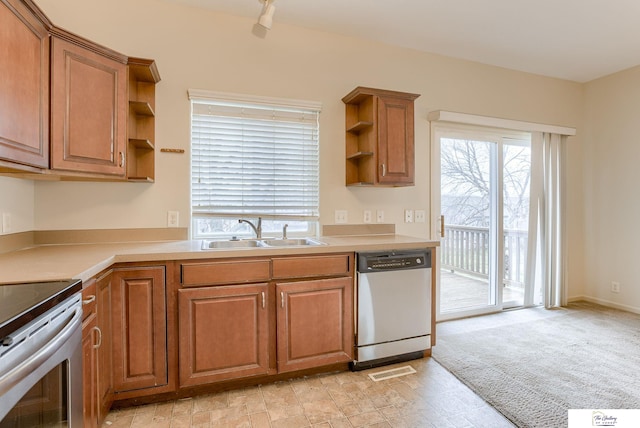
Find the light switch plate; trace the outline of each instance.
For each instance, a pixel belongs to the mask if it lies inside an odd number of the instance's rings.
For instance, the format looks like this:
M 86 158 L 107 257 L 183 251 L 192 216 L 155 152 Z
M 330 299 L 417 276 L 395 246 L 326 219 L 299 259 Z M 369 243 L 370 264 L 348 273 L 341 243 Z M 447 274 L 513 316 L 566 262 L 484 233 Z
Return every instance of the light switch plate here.
M 348 222 L 348 215 L 346 210 L 336 210 L 335 213 L 335 224 L 344 224 Z
M 372 221 L 372 214 L 371 210 L 364 210 L 363 217 L 363 222 L 366 223 L 371 223 Z
M 425 223 L 426 215 L 425 210 L 415 210 L 415 222 L 418 223 Z
M 179 212 L 177 211 L 168 211 L 167 216 L 167 227 L 176 227 L 176 229 L 179 225 Z
M 379 223 L 383 223 L 384 221 L 384 211 L 382 210 L 377 210 L 376 213 L 376 222 Z

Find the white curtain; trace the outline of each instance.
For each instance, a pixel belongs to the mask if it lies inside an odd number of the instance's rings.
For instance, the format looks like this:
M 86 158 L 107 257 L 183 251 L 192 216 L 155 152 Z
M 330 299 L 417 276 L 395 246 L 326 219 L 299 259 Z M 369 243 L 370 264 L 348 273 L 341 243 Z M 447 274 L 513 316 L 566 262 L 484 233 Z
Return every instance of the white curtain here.
M 532 132 L 532 150 L 529 249 L 527 275 L 527 281 L 535 285 L 529 295 L 525 296 L 525 305 L 542 303 L 548 308 L 566 305 L 566 277 L 564 184 L 564 166 L 566 135 L 541 132 Z

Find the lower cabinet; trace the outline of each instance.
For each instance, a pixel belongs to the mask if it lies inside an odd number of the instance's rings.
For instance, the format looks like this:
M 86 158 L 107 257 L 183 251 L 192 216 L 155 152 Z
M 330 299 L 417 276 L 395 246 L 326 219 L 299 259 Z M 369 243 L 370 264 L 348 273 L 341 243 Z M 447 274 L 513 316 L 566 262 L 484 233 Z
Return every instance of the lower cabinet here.
M 354 253 L 339 253 L 318 255 L 195 260 L 150 266 L 136 264 L 116 265 L 109 275 L 98 279 L 93 285 L 97 298 L 97 314 L 85 320 L 83 342 L 85 369 L 86 426 L 95 426 L 88 421 L 101 421 L 114 400 L 128 400 L 162 394 L 176 394 L 180 388 L 191 388 L 219 382 L 231 382 L 251 377 L 262 377 L 349 362 L 353 359 L 354 334 L 353 319 L 354 298 L 353 279 Z M 95 322 L 111 332 L 108 336 L 103 333 L 100 345 Z
M 259 284 L 204 287 L 178 290 L 179 327 L 179 356 L 180 386 L 189 386 L 269 373 L 269 311 L 267 306 L 268 284 Z
M 108 412 L 113 400 L 112 380 L 111 375 L 112 371 L 111 324 L 111 274 L 107 274 L 86 282 L 82 292 L 83 308 L 82 339 L 83 363 L 83 411 L 85 427 L 97 427 L 101 425 Z
M 98 426 L 98 394 L 97 390 L 98 380 L 97 333 L 97 316 L 94 312 L 84 319 L 82 325 L 83 385 L 83 427 L 88 428 L 93 428 Z
M 185 387 L 260 375 L 268 375 L 295 371 L 351 361 L 353 357 L 353 253 L 343 253 L 328 255 L 296 257 L 282 257 L 271 259 L 232 259 L 182 263 L 180 274 L 182 287 L 177 291 L 178 300 L 179 386 Z
M 109 411 L 113 401 L 112 354 L 112 307 L 111 284 L 112 279 L 111 272 L 98 278 L 96 282 L 96 291 L 97 299 L 96 303 L 97 317 L 97 323 L 100 330 L 100 345 L 97 349 L 98 366 L 97 383 L 96 389 L 98 402 L 97 409 L 98 426 L 101 426 Z
M 162 386 L 168 384 L 167 353 L 167 321 L 165 271 L 165 266 L 150 266 L 148 267 L 135 267 L 117 268 L 113 270 L 111 295 L 112 311 L 113 385 L 115 393 L 137 390 L 142 392 L 138 395 L 145 395 L 142 390 Z
M 287 372 L 343 362 L 350 362 L 353 358 L 353 279 L 349 277 L 282 283 L 276 284 L 276 294 L 278 299 L 277 314 L 277 362 L 278 372 Z

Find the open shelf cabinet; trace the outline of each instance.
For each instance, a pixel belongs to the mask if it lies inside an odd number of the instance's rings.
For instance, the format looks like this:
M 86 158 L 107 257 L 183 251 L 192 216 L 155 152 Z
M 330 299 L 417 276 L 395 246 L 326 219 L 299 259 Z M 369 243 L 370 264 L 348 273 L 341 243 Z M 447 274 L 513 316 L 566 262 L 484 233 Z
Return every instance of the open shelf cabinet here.
M 128 62 L 129 78 L 129 106 L 128 129 L 127 160 L 127 178 L 130 181 L 151 182 L 155 181 L 155 87 L 160 78 L 155 62 L 151 60 L 138 58 L 129 58 Z

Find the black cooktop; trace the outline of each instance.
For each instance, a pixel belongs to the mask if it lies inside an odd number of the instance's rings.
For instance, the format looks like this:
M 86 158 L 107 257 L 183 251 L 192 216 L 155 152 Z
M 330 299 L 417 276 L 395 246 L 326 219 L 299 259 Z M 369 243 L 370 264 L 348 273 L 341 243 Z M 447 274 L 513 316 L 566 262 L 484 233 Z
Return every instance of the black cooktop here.
M 82 290 L 82 280 L 72 280 L 0 285 L 0 340 L 74 294 Z

